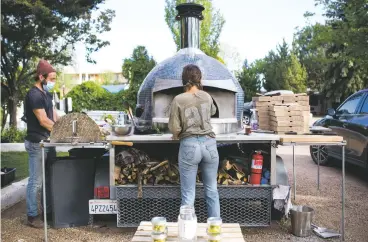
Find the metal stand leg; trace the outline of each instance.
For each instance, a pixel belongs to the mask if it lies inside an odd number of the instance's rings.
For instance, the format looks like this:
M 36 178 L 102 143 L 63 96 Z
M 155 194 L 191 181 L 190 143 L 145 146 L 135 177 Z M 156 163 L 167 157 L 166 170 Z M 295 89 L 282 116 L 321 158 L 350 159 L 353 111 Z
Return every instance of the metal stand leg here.
M 296 198 L 296 180 L 295 165 L 295 145 L 292 145 L 293 161 L 293 174 L 294 190 L 294 202 Z
M 342 145 L 342 199 L 342 210 L 341 227 L 341 237 L 342 241 L 345 241 L 345 145 Z
M 93 228 L 94 222 L 94 215 L 92 214 L 90 214 L 89 217 L 88 225 Z
M 318 166 L 317 182 L 317 186 L 319 192 L 320 189 L 320 148 L 322 147 L 318 146 L 317 160 Z
M 48 240 L 47 233 L 47 216 L 46 205 L 47 207 L 46 200 L 46 185 L 45 168 L 45 150 L 43 144 L 41 145 L 42 161 L 42 172 L 43 180 L 42 178 L 43 184 L 43 204 L 44 222 L 44 236 L 45 242 L 49 241 Z

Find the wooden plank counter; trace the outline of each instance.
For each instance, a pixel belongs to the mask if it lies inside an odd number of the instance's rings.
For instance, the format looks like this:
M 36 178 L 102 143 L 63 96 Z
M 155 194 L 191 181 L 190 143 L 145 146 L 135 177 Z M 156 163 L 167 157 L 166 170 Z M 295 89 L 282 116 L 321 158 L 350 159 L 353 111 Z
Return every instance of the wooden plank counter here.
M 231 242 L 245 242 L 240 227 L 239 223 L 222 223 L 222 241 Z M 147 222 L 143 221 L 138 228 L 131 242 L 150 242 L 151 240 L 152 225 L 151 222 Z M 178 223 L 167 222 L 168 230 L 168 234 L 167 241 L 178 242 Z M 197 242 L 207 242 L 207 232 L 206 234 L 207 224 L 205 223 L 198 223 L 197 234 Z

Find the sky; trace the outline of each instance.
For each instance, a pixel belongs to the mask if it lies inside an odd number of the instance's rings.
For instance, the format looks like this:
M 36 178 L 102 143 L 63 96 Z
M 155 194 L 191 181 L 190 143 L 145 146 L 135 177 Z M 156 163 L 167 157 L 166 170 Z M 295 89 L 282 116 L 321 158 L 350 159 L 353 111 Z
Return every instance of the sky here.
M 250 62 L 263 57 L 280 42 L 284 39 L 287 43 L 291 44 L 296 26 L 302 27 L 306 25 L 306 20 L 302 15 L 307 11 L 317 13 L 310 22 L 324 22 L 321 7 L 314 7 L 314 0 L 213 0 L 213 6 L 220 11 L 226 21 L 220 37 L 220 42 L 225 51 L 238 53 L 237 61 L 228 60 L 229 68 L 235 69 L 246 59 Z M 111 31 L 103 34 L 100 38 L 110 41 L 110 45 L 93 54 L 93 58 L 97 61 L 96 65 L 88 64 L 85 60 L 84 44 L 80 43 L 76 47 L 74 64 L 66 69 L 70 71 L 80 71 L 85 73 L 111 71 L 120 73 L 124 58 L 129 58 L 137 45 L 143 45 L 158 63 L 170 57 L 176 53 L 176 48 L 170 31 L 164 19 L 165 0 L 106 0 L 106 3 L 101 7 L 115 10 L 116 15 L 111 25 Z

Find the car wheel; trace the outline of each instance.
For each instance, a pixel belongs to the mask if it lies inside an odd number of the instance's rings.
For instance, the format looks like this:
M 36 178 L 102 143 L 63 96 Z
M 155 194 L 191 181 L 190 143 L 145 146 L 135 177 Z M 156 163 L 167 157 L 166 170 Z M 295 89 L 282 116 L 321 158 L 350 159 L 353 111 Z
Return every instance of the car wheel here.
M 250 123 L 250 116 L 246 114 L 243 114 L 242 123 L 243 127 L 249 125 Z
M 310 154 L 312 158 L 313 161 L 317 164 L 318 164 L 318 149 L 319 151 L 320 157 L 319 164 L 324 166 L 327 165 L 328 165 L 329 161 L 328 152 L 327 154 L 326 146 L 310 146 Z

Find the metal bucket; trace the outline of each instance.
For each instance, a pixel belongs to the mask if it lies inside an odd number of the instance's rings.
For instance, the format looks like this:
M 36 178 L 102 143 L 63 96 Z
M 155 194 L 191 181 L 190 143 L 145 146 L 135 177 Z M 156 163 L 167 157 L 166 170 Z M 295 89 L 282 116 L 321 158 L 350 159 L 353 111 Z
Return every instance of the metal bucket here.
M 313 219 L 314 211 L 312 208 L 305 206 L 294 206 L 291 210 L 291 215 L 292 233 L 296 236 L 301 237 L 305 237 L 309 236 L 312 230 L 311 229 L 311 224 Z

